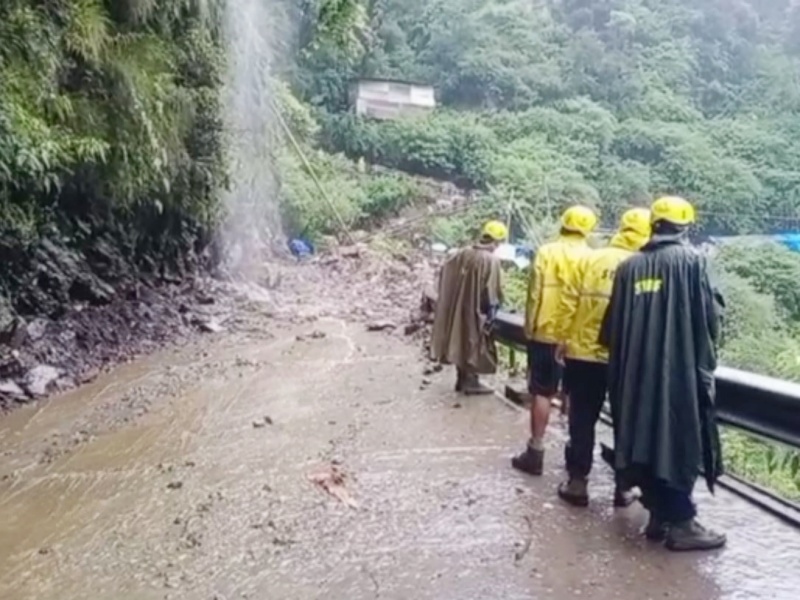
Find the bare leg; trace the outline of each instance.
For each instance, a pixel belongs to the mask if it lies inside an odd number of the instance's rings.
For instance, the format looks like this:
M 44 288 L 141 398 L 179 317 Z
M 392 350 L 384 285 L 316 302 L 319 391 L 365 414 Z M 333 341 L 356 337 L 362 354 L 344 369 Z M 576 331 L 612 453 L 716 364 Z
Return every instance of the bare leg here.
M 548 424 L 551 407 L 551 399 L 540 395 L 535 395 L 530 408 L 530 421 L 531 437 L 524 451 L 512 459 L 512 464 L 514 468 L 532 475 L 542 475 L 543 471 L 544 447 L 544 436 Z
M 546 397 L 537 395 L 531 405 L 531 435 L 534 440 L 538 440 L 543 439 L 548 425 L 551 409 L 551 399 Z

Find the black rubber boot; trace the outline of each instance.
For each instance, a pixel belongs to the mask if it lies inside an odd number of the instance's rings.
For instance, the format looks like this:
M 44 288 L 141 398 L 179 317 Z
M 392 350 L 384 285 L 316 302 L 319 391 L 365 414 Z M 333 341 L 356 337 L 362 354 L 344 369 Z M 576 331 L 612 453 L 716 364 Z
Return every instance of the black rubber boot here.
M 659 542 L 664 540 L 666 537 L 669 525 L 659 518 L 652 512 L 650 512 L 650 517 L 644 532 L 646 538 L 651 541 L 655 541 Z
M 463 375 L 462 384 L 462 391 L 466 396 L 485 395 L 489 395 L 495 393 L 492 389 L 482 384 L 476 374 L 471 373 Z
M 666 536 L 666 547 L 672 551 L 706 551 L 715 550 L 721 548 L 725 545 L 727 540 L 725 535 L 705 528 L 694 519 L 689 521 L 670 526 Z
M 463 370 L 457 367 L 457 379 L 455 387 L 455 392 L 463 392 L 465 375 Z
M 617 487 L 615 490 L 613 503 L 616 508 L 625 508 L 633 504 L 638 498 L 638 494 L 629 489 L 627 490 Z
M 534 450 L 528 446 L 524 452 L 512 458 L 512 464 L 513 468 L 534 476 L 541 476 L 543 473 L 544 450 Z
M 558 489 L 558 496 L 564 501 L 573 506 L 580 507 L 585 507 L 589 505 L 588 486 L 588 481 L 584 478 L 570 478 L 570 480 L 561 484 Z

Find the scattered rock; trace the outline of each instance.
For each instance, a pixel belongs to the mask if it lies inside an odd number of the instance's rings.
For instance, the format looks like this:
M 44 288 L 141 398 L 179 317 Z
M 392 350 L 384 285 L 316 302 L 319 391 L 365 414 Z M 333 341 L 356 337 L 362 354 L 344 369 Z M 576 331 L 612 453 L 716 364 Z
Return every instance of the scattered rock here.
M 345 246 L 340 248 L 339 251 L 340 256 L 347 258 L 359 258 L 361 255 L 361 247 L 358 245 L 351 246 Z
M 72 377 L 66 376 L 61 376 L 55 381 L 54 386 L 54 390 L 61 392 L 73 389 L 76 387 L 76 381 Z
M 428 378 L 423 378 L 422 383 L 423 386 L 427 386 L 431 384 L 432 382 L 432 380 Z
M 263 428 L 267 425 L 273 425 L 273 421 L 271 417 L 266 416 L 262 419 L 253 421 L 252 424 L 254 428 Z
M 27 325 L 27 336 L 32 341 L 37 341 L 44 337 L 50 322 L 48 319 L 42 318 L 36 318 Z
M 418 322 L 414 322 L 406 325 L 404 329 L 404 334 L 408 336 L 412 335 L 421 330 L 424 324 Z
M 225 328 L 214 320 L 210 319 L 208 320 L 202 320 L 198 325 L 199 329 L 206 333 L 219 333 L 225 331 Z
M 76 382 L 80 385 L 92 382 L 98 377 L 100 373 L 100 369 L 96 367 L 92 367 L 87 370 L 79 375 Z
M 367 330 L 371 332 L 376 332 L 388 330 L 392 330 L 396 328 L 395 324 L 389 321 L 375 321 L 367 325 Z
M 44 397 L 51 389 L 51 387 L 62 374 L 61 370 L 48 365 L 38 365 L 27 372 L 23 381 L 23 385 L 29 394 L 34 397 Z
M 327 333 L 320 331 L 316 330 L 309 336 L 313 339 L 322 339 L 326 338 Z
M 201 305 L 208 305 L 215 304 L 216 300 L 213 296 L 204 292 L 198 292 L 196 295 L 196 301 Z
M 21 387 L 11 380 L 2 380 L 0 383 L 0 397 L 4 397 L 19 402 L 24 402 L 28 397 Z

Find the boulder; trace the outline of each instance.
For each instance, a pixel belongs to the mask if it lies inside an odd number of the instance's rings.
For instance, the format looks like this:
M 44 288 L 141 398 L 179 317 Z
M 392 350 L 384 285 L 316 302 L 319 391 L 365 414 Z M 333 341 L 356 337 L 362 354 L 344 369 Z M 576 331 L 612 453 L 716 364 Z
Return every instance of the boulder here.
M 28 394 L 34 397 L 42 397 L 47 395 L 55 385 L 56 381 L 61 377 L 62 373 L 60 369 L 47 365 L 38 365 L 27 372 L 23 380 L 23 387 L 27 390 Z

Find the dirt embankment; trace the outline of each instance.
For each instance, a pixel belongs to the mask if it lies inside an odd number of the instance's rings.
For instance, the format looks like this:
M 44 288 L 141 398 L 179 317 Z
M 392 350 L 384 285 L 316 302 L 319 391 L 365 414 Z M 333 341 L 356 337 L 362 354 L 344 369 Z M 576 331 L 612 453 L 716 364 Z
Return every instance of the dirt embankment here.
M 317 257 L 300 268 L 300 280 L 289 273 L 297 266 L 290 258 L 267 267 L 257 289 L 231 285 L 206 277 L 212 265 L 219 263 L 219 251 L 201 226 L 182 215 L 161 213 L 145 206 L 125 215 L 80 202 L 59 209 L 57 218 L 39 240 L 33 241 L 0 223 L 0 412 L 93 379 L 102 369 L 202 333 L 212 333 L 227 325 L 221 322 L 239 310 L 242 301 L 269 298 L 282 318 L 294 318 L 309 302 L 303 294 L 312 294 L 330 313 L 370 321 L 375 329 L 403 329 L 418 306 L 421 292 L 432 283 L 432 266 L 422 251 L 408 247 L 424 245 L 431 217 L 460 212 L 473 205 L 472 193 L 445 182 L 419 177 L 420 195 L 417 202 L 368 232 L 353 232 L 355 239 L 372 243 L 367 247 L 334 248 L 330 254 Z
M 225 330 L 252 327 L 247 318 L 254 304 L 261 319 L 256 326 L 264 327 L 263 317 L 288 322 L 334 316 L 362 321 L 369 329 L 394 332 L 400 335 L 420 334 L 422 318 L 419 313 L 421 292 L 432 280 L 433 266 L 421 253 L 357 246 L 342 248 L 302 263 L 282 258 L 264 268 L 260 282 L 244 285 L 193 275 L 181 283 L 137 281 L 123 293 L 112 293 L 105 302 L 73 301 L 59 317 L 38 316 L 25 318 L 6 311 L 0 347 L 0 411 L 91 381 L 104 369 L 157 349 L 167 343 L 181 343 L 200 335 L 212 335 Z

